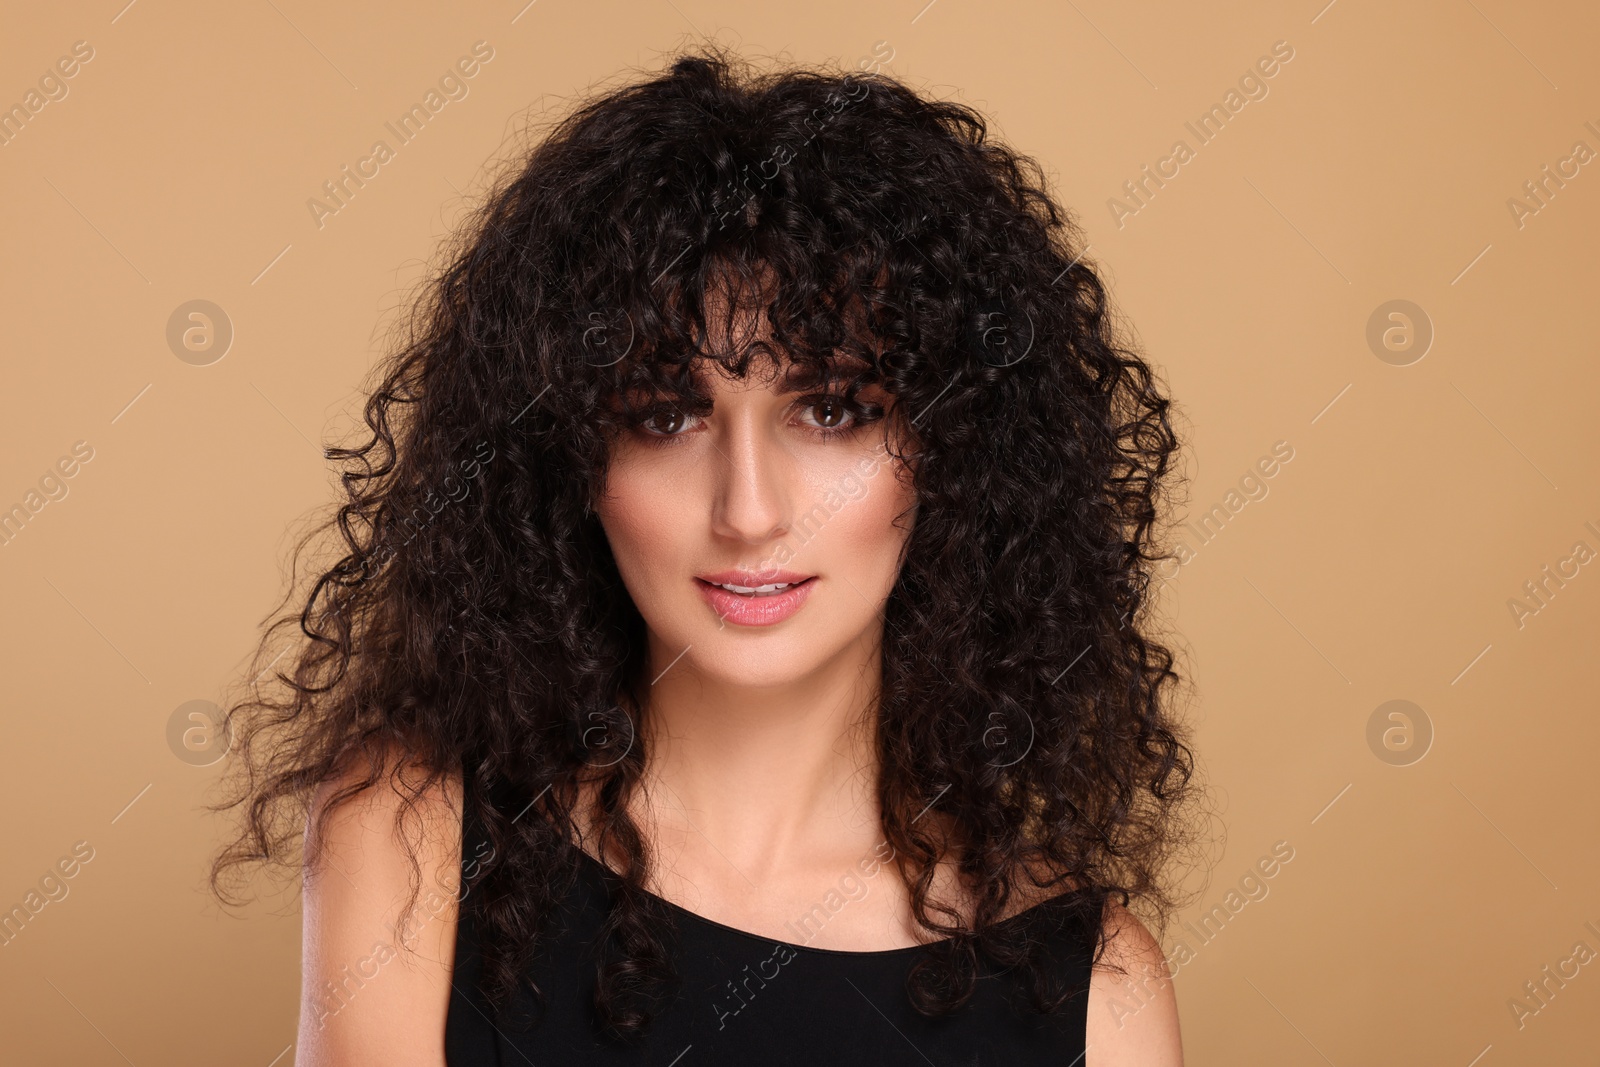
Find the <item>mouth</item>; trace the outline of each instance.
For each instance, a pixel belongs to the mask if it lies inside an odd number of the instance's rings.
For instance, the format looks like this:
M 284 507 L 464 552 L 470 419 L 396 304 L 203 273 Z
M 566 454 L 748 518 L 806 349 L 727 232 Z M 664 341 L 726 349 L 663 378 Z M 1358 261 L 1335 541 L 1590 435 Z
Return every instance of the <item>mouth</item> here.
M 815 580 L 815 576 L 787 582 L 772 582 L 750 585 L 733 582 L 714 582 L 698 577 L 694 579 L 703 586 L 723 590 L 732 594 L 754 599 L 778 595 L 807 584 Z
M 696 576 L 694 580 L 703 597 L 722 623 L 756 627 L 772 625 L 790 617 L 801 607 L 816 584 L 818 577 L 786 573 L 753 575 L 748 572 L 725 572 L 703 576 Z
M 813 580 L 818 576 L 774 568 L 760 570 L 732 569 L 716 572 L 705 572 L 695 576 L 697 582 L 721 588 L 737 595 L 752 596 L 775 595 Z

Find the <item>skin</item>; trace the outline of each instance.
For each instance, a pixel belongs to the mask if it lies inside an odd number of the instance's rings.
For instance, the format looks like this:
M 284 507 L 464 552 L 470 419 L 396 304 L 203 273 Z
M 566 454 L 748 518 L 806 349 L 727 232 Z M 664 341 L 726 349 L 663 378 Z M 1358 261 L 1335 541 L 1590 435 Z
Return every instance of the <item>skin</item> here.
M 325 854 L 304 873 L 303 897 L 302 996 L 295 1064 L 299 1067 L 358 1067 L 385 1064 L 407 1067 L 445 1067 L 443 1039 L 453 961 L 461 867 L 461 797 L 459 780 L 451 780 L 419 796 L 414 826 L 409 835 L 421 868 L 424 892 L 410 926 L 396 929 L 410 890 L 411 868 L 394 821 L 402 798 L 391 785 L 379 783 L 332 811 L 324 832 Z M 319 809 L 341 780 L 325 784 L 314 801 Z M 374 952 L 380 946 L 398 947 L 398 952 Z
M 866 711 L 876 692 L 883 606 L 894 583 L 913 520 L 914 495 L 883 452 L 887 420 L 853 423 L 838 403 L 816 402 L 814 390 L 798 389 L 771 363 L 758 363 L 743 381 L 706 369 L 699 378 L 713 399 L 710 416 L 662 419 L 618 439 L 598 513 L 625 584 L 648 626 L 648 724 L 652 761 L 637 814 L 658 852 L 658 889 L 668 898 L 739 927 L 794 940 L 784 924 L 810 907 L 880 840 L 872 774 L 872 738 Z M 704 601 L 693 576 L 730 569 L 761 570 L 775 566 L 817 578 L 799 612 L 774 626 L 752 627 L 729 623 Z M 858 943 L 915 944 L 914 927 L 889 894 L 879 892 L 858 901 L 828 923 L 814 943 L 843 949 Z M 888 406 L 893 399 L 880 390 L 864 392 L 859 399 Z M 813 511 L 833 487 L 841 507 Z
M 619 439 L 597 511 L 626 586 L 647 624 L 650 684 L 645 695 L 650 763 L 631 812 L 653 848 L 653 892 L 716 922 L 789 942 L 805 941 L 789 923 L 806 914 L 864 858 L 882 857 L 870 715 L 881 679 L 882 613 L 914 522 L 914 496 L 882 449 L 894 422 L 889 417 L 828 439 L 818 429 L 847 427 L 850 416 L 790 382 L 780 364 L 738 381 L 709 370 L 701 380 L 714 401 L 710 415 L 660 419 Z M 317 1026 L 324 984 L 392 935 L 409 874 L 391 825 L 398 796 L 382 785 L 336 816 L 328 832 L 333 868 L 308 874 L 305 896 L 305 997 L 297 1063 L 440 1065 L 457 908 L 454 891 L 441 888 L 412 954 L 403 953 Z M 1178 1015 L 1160 948 L 1139 920 L 1113 904 L 1105 917 L 1114 938 L 1106 958 L 1128 973 L 1096 968 L 1088 1003 L 1087 1067 L 1182 1067 Z M 695 574 L 775 564 L 819 578 L 799 612 L 774 626 L 744 627 L 720 619 L 695 588 Z M 905 885 L 884 865 L 861 896 L 829 919 L 806 944 L 855 951 L 905 947 L 923 941 Z M 421 797 L 423 876 L 442 888 L 457 885 L 460 859 L 460 784 L 450 781 Z M 849 502 L 818 523 L 812 508 L 874 458 L 878 465 Z M 931 896 L 951 903 L 967 899 L 951 865 L 940 865 Z M 734 318 L 741 340 L 766 338 L 764 319 Z M 860 398 L 892 409 L 893 397 L 865 391 Z M 1018 892 L 1012 913 L 1038 902 Z

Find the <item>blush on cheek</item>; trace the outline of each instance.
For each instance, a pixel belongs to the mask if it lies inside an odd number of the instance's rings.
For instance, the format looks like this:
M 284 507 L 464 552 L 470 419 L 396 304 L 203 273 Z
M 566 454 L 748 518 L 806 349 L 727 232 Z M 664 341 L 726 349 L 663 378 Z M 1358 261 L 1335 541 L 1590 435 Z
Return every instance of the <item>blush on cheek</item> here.
M 853 559 L 858 561 L 860 579 L 872 585 L 871 592 L 863 585 L 861 593 L 885 598 L 897 579 L 900 558 L 910 533 L 911 517 L 907 512 L 914 504 L 914 494 L 896 474 L 894 466 L 885 464 L 865 482 L 865 490 L 858 499 L 848 501 L 834 519 L 839 523 L 836 555 L 841 559 Z
M 691 487 L 661 471 L 646 458 L 624 454 L 609 470 L 605 490 L 594 507 L 625 588 L 648 626 L 655 630 L 683 626 L 700 604 L 691 580 L 694 566 L 706 558 L 704 515 Z

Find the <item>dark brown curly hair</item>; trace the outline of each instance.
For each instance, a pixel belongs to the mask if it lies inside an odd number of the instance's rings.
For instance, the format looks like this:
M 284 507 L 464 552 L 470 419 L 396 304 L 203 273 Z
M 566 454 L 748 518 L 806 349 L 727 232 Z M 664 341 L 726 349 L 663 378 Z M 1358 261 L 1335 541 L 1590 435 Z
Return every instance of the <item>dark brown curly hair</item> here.
M 369 392 L 366 442 L 327 453 L 342 462 L 345 500 L 317 533 L 337 529 L 336 547 L 298 609 L 267 626 L 255 666 L 265 665 L 286 626 L 294 655 L 228 710 L 234 790 L 215 810 L 242 808 L 241 831 L 214 859 L 210 882 L 222 898 L 225 872 L 266 860 L 296 868 L 316 858 L 307 823 L 379 779 L 397 748 L 424 768 L 430 783 L 460 774 L 467 815 L 493 846 L 470 862 L 462 904 L 484 932 L 486 990 L 496 1004 L 514 989 L 577 865 L 575 804 L 592 788 L 603 852 L 627 859 L 599 949 L 596 1025 L 621 1039 L 643 1033 L 672 981 L 673 916 L 649 893 L 647 844 L 626 805 L 650 755 L 637 728 L 646 633 L 591 506 L 605 479 L 610 436 L 636 416 L 630 396 L 694 404 L 683 371 L 697 359 L 745 373 L 743 360 L 704 350 L 708 285 L 761 277 L 758 299 L 784 356 L 836 377 L 847 356 L 854 383 L 885 387 L 915 455 L 916 524 L 883 616 L 882 687 L 874 711 L 882 825 L 922 926 L 943 936 L 910 973 L 907 994 L 924 1014 L 948 1013 L 971 995 L 980 953 L 1027 977 L 1035 1006 L 1050 1011 L 1066 1000 L 1020 936 L 995 923 L 1022 876 L 1058 886 L 1097 924 L 1107 898 L 1137 903 L 1162 931 L 1176 906 L 1171 863 L 1187 844 L 1194 759 L 1172 710 L 1173 654 L 1152 636 L 1151 592 L 1166 475 L 1178 445 L 1154 371 L 1117 336 L 1103 285 L 1035 161 L 995 141 L 969 106 L 929 99 L 879 70 L 759 69 L 714 48 L 677 57 L 664 73 L 593 96 L 518 157 L 459 235 Z M 941 855 L 981 888 L 972 925 L 927 897 Z M 320 809 L 310 798 L 352 768 L 366 768 Z M 959 833 L 939 836 L 929 809 Z

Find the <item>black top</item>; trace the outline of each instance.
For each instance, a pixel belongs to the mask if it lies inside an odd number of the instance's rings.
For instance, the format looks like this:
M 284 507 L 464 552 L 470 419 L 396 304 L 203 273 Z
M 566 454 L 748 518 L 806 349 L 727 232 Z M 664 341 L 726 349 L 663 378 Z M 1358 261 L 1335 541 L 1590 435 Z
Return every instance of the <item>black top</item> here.
M 1047 941 L 1047 964 L 1075 995 L 1056 1013 L 1032 1012 L 1023 985 L 982 959 L 978 985 L 969 1003 L 941 1020 L 922 1016 L 910 1004 L 905 987 L 907 971 L 927 946 L 873 951 L 830 950 L 768 938 L 724 925 L 667 902 L 679 926 L 674 964 L 680 981 L 676 998 L 655 1017 L 644 1039 L 631 1047 L 605 1040 L 591 1026 L 595 966 L 584 950 L 594 942 L 608 907 L 608 889 L 622 878 L 576 846 L 581 860 L 573 894 L 542 940 L 528 973 L 547 998 L 543 1017 L 529 1033 L 501 1017 L 492 1020 L 478 985 L 481 972 L 478 933 L 472 910 L 463 903 L 457 930 L 456 957 L 446 1028 L 446 1060 L 453 1067 L 583 1064 L 650 1064 L 656 1067 L 699 1067 L 703 1065 L 908 1065 L 946 1067 L 1041 1064 L 1082 1067 L 1092 938 L 1097 933 L 1054 897 L 1002 922 L 1021 925 Z M 527 1019 L 535 1009 L 530 993 L 521 989 L 514 999 Z

